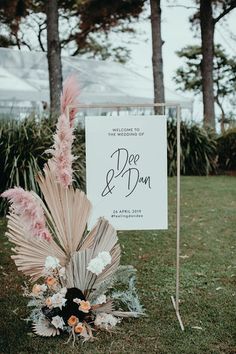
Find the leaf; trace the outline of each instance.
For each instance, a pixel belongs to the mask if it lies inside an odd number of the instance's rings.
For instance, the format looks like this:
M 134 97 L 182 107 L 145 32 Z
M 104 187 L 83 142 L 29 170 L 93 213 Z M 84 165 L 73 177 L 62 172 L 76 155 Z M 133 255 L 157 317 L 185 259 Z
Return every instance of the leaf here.
M 89 239 L 89 243 L 93 247 L 84 249 L 82 244 L 81 250 L 73 254 L 68 266 L 66 268 L 66 274 L 68 283 L 67 287 L 77 287 L 83 292 L 86 297 L 88 297 L 92 290 L 99 286 L 100 283 L 113 276 L 119 266 L 120 258 L 120 248 L 117 242 L 118 240 L 115 229 L 110 225 L 108 221 L 101 217 L 98 222 L 85 239 L 85 244 Z M 103 272 L 97 276 L 86 269 L 90 261 L 98 255 L 102 251 L 106 251 L 110 253 L 112 258 L 111 260 L 111 264 L 107 265 Z
M 96 305 L 95 304 L 92 308 L 93 312 L 98 313 L 113 313 L 113 303 L 111 300 L 107 302 L 102 304 Z
M 33 332 L 38 335 L 40 336 L 47 337 L 59 335 L 60 333 L 59 329 L 57 329 L 53 326 L 50 323 L 47 319 L 40 319 L 39 322 L 35 323 L 34 322 L 32 326 L 33 328 Z
M 130 317 L 134 317 L 145 316 L 146 318 L 146 314 L 137 312 L 131 312 L 117 311 L 113 311 L 112 313 L 114 316 L 126 318 Z
M 77 189 L 75 191 L 73 187 L 65 188 L 58 183 L 56 183 L 54 174 L 50 165 L 46 165 L 44 169 L 45 177 L 41 173 L 38 177 L 38 182 L 46 203 L 47 207 L 44 204 L 44 209 L 47 216 L 52 224 L 54 234 L 65 253 L 69 256 L 75 252 L 81 242 L 91 208 L 91 204 L 87 198 L 84 192 Z
M 16 254 L 10 257 L 14 260 L 18 270 L 31 277 L 36 281 L 42 274 L 45 262 L 45 258 L 50 255 L 57 257 L 60 261 L 60 265 L 65 265 L 66 260 L 66 256 L 53 239 L 49 242 L 41 238 L 33 237 L 29 237 L 22 226 L 20 217 L 14 214 L 10 214 L 12 215 L 7 216 L 8 220 L 8 231 L 6 234 L 10 241 L 17 246 L 13 249 Z

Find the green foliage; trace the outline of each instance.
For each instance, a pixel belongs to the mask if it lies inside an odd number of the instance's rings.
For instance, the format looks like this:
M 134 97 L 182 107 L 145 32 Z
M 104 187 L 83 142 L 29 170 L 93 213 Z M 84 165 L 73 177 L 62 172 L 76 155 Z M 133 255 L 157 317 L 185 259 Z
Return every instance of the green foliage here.
M 215 170 L 216 166 L 216 144 L 215 137 L 209 132 L 195 124 L 191 123 L 187 123 L 182 121 L 181 124 L 181 175 L 207 175 Z M 168 121 L 167 129 L 168 151 L 168 175 L 171 176 L 176 175 L 177 167 L 177 151 L 176 128 L 176 121 L 173 119 Z
M 218 138 L 217 141 L 218 159 L 219 169 L 225 171 L 232 170 L 236 170 L 236 128 L 227 131 Z
M 64 28 L 60 32 L 61 48 L 65 49 L 72 55 L 85 54 L 89 57 L 96 57 L 103 60 L 109 58 L 122 63 L 129 59 L 129 49 L 124 46 L 117 46 L 114 40 L 108 40 L 108 36 L 109 32 L 114 31 L 120 33 L 131 33 L 134 31 L 132 27 L 132 21 L 136 20 L 142 12 L 146 0 L 130 0 L 126 1 L 120 0 L 113 1 L 107 0 L 58 0 L 59 16 L 59 29 Z M 38 0 L 18 1 L 11 0 L 0 3 L 0 20 L 4 24 L 6 32 L 9 35 L 5 38 L 0 38 L 5 46 L 16 46 L 19 48 L 25 46 L 32 50 L 41 50 L 46 51 L 47 46 L 45 18 L 46 18 L 46 2 L 42 0 Z M 32 30 L 38 40 L 32 40 Z
M 225 53 L 225 51 L 221 45 L 215 45 L 214 52 L 213 74 L 214 86 L 214 93 L 215 101 L 221 112 L 221 119 L 223 123 L 226 123 L 226 115 L 225 111 L 226 103 L 231 104 L 231 100 L 235 101 L 236 83 L 236 58 L 230 57 Z M 177 55 L 184 60 L 184 65 L 177 69 L 174 79 L 180 90 L 185 91 L 191 91 L 197 94 L 202 92 L 201 64 L 202 60 L 202 52 L 200 46 L 193 45 L 189 45 L 177 52 Z
M 144 314 L 144 309 L 140 302 L 135 285 L 136 278 L 133 275 L 129 280 L 128 284 L 128 288 L 129 289 L 116 291 L 112 293 L 112 297 L 116 302 L 116 300 L 126 306 L 128 311 L 132 312 L 136 312 L 140 314 Z
M 15 185 L 20 186 L 28 190 L 33 190 L 37 191 L 37 187 L 34 176 L 37 171 L 42 168 L 47 158 L 43 151 L 51 146 L 52 142 L 52 130 L 47 120 L 37 121 L 31 118 L 20 121 L 14 120 L 2 120 L 0 126 L 0 164 L 3 168 L 0 178 L 0 192 Z
M 202 57 L 201 47 L 196 45 L 188 45 L 176 53 L 179 57 L 184 59 L 184 65 L 177 69 L 175 78 L 174 79 L 178 86 L 182 91 L 187 90 L 197 93 L 201 92 L 202 88 L 202 82 L 200 66 L 201 65 Z M 236 59 L 228 57 L 224 49 L 221 45 L 215 45 L 214 52 L 215 57 L 214 58 L 213 76 L 214 82 L 214 92 L 215 96 L 222 98 L 226 95 L 234 93 L 236 89 Z
M 45 118 L 37 121 L 34 117 L 19 121 L 11 119 L 0 120 L 0 164 L 1 168 L 0 181 L 0 193 L 9 188 L 16 186 L 20 186 L 27 190 L 33 190 L 39 193 L 39 189 L 35 177 L 36 173 L 42 169 L 49 156 L 43 152 L 53 145 L 53 134 L 55 127 L 55 122 Z M 73 165 L 75 172 L 74 176 L 75 180 L 74 183 L 82 189 L 85 187 L 85 162 L 84 133 L 76 129 L 75 132 L 75 143 L 72 151 L 77 158 Z M 3 199 L 0 202 L 0 213 L 3 212 L 4 206 Z
M 202 60 L 201 47 L 194 45 L 188 45 L 176 53 L 178 56 L 184 60 L 184 65 L 178 68 L 175 75 L 174 80 L 178 87 L 182 91 L 192 91 L 196 93 L 201 93 L 202 83 L 200 65 Z

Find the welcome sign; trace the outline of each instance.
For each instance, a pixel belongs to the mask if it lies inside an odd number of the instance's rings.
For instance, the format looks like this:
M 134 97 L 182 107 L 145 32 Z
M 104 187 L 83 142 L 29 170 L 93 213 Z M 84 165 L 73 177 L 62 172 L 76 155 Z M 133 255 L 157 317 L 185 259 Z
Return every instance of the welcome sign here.
M 167 149 L 166 116 L 123 116 L 113 117 L 91 116 L 86 118 L 86 171 L 87 195 L 93 206 L 89 227 L 95 224 L 98 218 L 104 216 L 118 230 L 167 229 Z

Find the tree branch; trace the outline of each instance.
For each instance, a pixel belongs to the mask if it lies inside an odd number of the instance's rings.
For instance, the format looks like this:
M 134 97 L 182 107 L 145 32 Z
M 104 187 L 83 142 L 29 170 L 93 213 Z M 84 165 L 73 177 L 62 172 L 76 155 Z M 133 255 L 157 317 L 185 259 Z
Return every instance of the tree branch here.
M 38 37 L 37 35 L 39 43 L 39 44 L 42 51 L 45 52 L 45 49 L 42 42 L 41 35 L 43 31 L 47 28 L 46 25 L 46 21 L 44 21 L 44 22 L 40 24 L 39 22 L 38 25 L 39 29 L 38 33 Z
M 213 22 L 214 22 L 215 25 L 218 22 L 226 15 L 235 8 L 236 8 L 236 0 L 233 0 L 230 6 L 224 10 L 222 12 L 218 17 L 214 18 Z

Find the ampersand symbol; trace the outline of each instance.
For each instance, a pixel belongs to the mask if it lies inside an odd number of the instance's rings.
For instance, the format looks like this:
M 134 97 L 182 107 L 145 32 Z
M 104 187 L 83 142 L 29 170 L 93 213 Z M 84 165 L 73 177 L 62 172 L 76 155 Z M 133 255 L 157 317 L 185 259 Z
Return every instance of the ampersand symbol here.
M 113 190 L 115 186 L 110 187 L 110 184 L 114 176 L 114 174 L 115 174 L 113 169 L 111 169 L 107 172 L 106 177 L 106 185 L 101 195 L 103 196 L 101 197 L 105 197 L 108 193 L 112 194 L 112 190 Z

